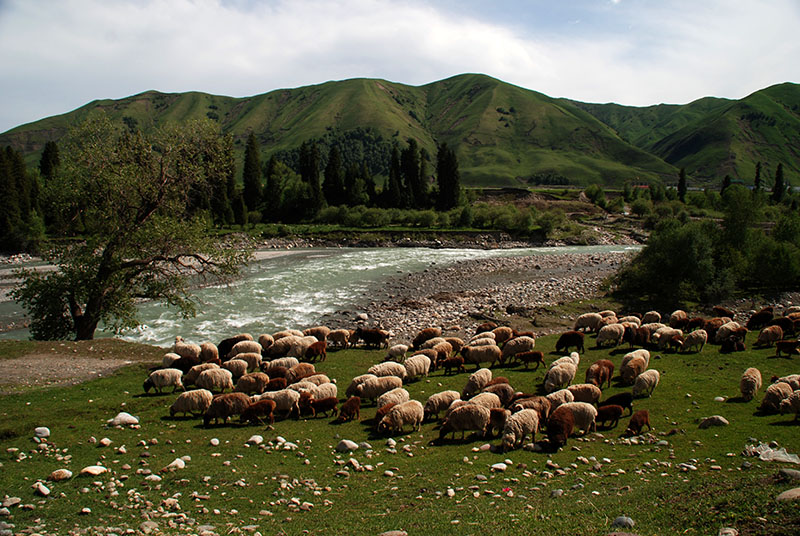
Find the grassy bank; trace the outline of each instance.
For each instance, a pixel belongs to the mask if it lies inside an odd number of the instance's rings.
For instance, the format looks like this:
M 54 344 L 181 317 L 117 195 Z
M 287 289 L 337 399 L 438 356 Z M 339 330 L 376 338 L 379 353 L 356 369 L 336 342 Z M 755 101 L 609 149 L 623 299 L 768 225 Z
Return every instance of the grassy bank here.
M 793 466 L 740 456 L 749 438 L 776 442 L 794 452 L 800 451 L 799 426 L 788 416 L 755 414 L 764 389 L 750 403 L 737 402 L 739 377 L 746 367 L 757 366 L 765 377 L 799 372 L 798 359 L 773 358 L 774 349 L 762 349 L 721 356 L 716 346 L 708 346 L 699 354 L 665 354 L 650 361 L 661 373 L 661 383 L 651 398 L 636 401 L 635 409 L 649 409 L 655 431 L 634 443 L 620 438 L 627 418 L 617 428 L 570 440 L 566 448 L 551 454 L 517 450 L 504 454 L 472 450 L 487 442 L 478 438 L 431 443 L 439 434 L 434 423 L 425 423 L 420 431 L 397 437 L 396 454 L 387 450 L 386 438 L 373 435 L 368 426 L 376 408 L 367 405 L 360 422 L 336 425 L 326 418 L 278 421 L 273 430 L 234 424 L 205 429 L 197 419 L 170 418 L 168 408 L 176 395 L 143 395 L 141 385 L 149 363 L 135 363 L 107 377 L 68 387 L 31 390 L 0 398 L 0 494 L 22 498 L 23 508 L 15 506 L 4 520 L 15 525 L 15 532 L 34 527 L 38 533 L 61 534 L 87 527 L 134 529 L 149 517 L 166 533 L 197 533 L 200 525 L 213 525 L 221 535 L 256 526 L 262 534 L 373 534 L 400 528 L 411 534 L 606 534 L 619 514 L 634 518 L 636 534 L 716 534 L 721 526 L 733 526 L 743 534 L 797 534 L 800 528 L 798 503 L 776 503 L 775 495 L 797 485 L 776 481 L 778 468 Z M 338 380 L 341 397 L 350 379 L 383 358 L 383 352 L 357 349 L 331 353 L 317 369 Z M 431 394 L 449 388 L 461 390 L 468 375 L 445 376 L 439 371 L 406 387 L 414 398 L 423 401 Z M 537 391 L 545 372 L 509 367 L 493 371 L 521 390 Z M 575 379 L 581 382 L 590 363 L 610 357 L 618 367 L 625 351 L 588 348 Z M 52 492 L 48 498 L 37 497 L 30 486 L 59 468 L 69 468 L 76 476 L 64 482 L 46 483 Z M 244 445 L 252 434 L 262 434 L 268 443 L 280 436 L 299 446 L 295 451 Z M 106 428 L 105 421 L 124 410 L 141 418 L 140 429 Z M 697 419 L 718 413 L 731 421 L 728 427 L 698 430 Z M 373 450 L 360 449 L 349 455 L 334 452 L 341 438 L 370 443 Z M 47 449 L 31 440 L 36 426 L 48 426 L 52 433 Z M 111 470 L 97 477 L 77 477 L 81 468 L 97 463 Z M 191 456 L 184 469 L 170 473 L 158 473 L 176 457 Z M 552 362 L 555 337 L 539 338 L 537 345 Z M 491 464 L 511 460 L 506 472 L 492 472 Z M 613 382 L 604 396 L 630 389 Z M 372 470 L 356 471 L 348 461 L 351 457 Z M 110 438 L 111 445 L 103 449 L 89 439 Z M 147 469 L 163 478 L 159 483 L 145 479 Z M 292 506 L 294 500 L 314 505 L 307 511 Z M 212 437 L 221 440 L 218 447 L 209 445 Z M 729 397 L 727 402 L 714 402 L 716 396 Z M 154 351 L 142 346 L 140 355 Z

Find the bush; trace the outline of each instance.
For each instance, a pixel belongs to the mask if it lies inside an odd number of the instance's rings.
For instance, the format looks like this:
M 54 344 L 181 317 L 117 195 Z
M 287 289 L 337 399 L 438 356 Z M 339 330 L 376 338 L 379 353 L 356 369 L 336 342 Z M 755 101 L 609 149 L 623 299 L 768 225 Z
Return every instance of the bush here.
M 652 204 L 648 200 L 641 198 L 636 198 L 631 204 L 631 212 L 639 217 L 643 217 L 647 216 L 651 213 L 652 209 Z

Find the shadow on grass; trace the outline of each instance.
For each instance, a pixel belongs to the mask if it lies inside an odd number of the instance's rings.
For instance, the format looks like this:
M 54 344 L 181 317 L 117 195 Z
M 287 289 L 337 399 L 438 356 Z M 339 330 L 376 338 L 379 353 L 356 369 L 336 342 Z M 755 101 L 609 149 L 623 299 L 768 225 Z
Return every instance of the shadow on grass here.
M 794 419 L 795 420 L 778 421 L 770 423 L 770 426 L 789 427 L 796 426 L 800 427 L 800 420 Z
M 748 400 L 741 396 L 736 396 L 738 397 L 733 397 L 729 398 L 724 402 L 728 403 L 747 403 L 751 401 L 752 400 Z

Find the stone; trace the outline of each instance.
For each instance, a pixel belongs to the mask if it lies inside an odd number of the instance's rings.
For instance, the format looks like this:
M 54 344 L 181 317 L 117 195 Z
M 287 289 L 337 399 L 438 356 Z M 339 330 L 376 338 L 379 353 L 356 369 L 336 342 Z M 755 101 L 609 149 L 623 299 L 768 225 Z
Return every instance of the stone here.
M 46 427 L 38 427 L 34 429 L 34 434 L 36 438 L 42 439 L 49 438 L 50 436 L 50 429 Z
M 138 526 L 139 531 L 146 535 L 152 533 L 157 532 L 159 528 L 157 523 L 153 521 L 144 521 Z
M 249 444 L 254 445 L 258 445 L 263 444 L 264 440 L 263 436 L 259 435 L 255 434 L 257 435 L 252 435 L 247 441 L 246 443 Z
M 354 451 L 359 448 L 358 444 L 353 441 L 345 439 L 343 439 L 336 445 L 336 450 L 339 452 L 345 452 Z
M 139 419 L 126 412 L 119 412 L 114 418 L 107 420 L 107 424 L 111 426 L 124 426 L 135 425 L 139 424 Z
M 50 489 L 41 482 L 38 482 L 33 485 L 34 493 L 41 496 L 46 497 L 50 495 Z
M 108 468 L 98 465 L 88 466 L 84 468 L 79 472 L 79 476 L 98 476 L 103 473 L 108 472 Z
M 739 532 L 737 529 L 730 527 L 724 527 L 719 530 L 718 535 L 719 536 L 739 536 Z
M 161 482 L 162 478 L 158 475 L 152 474 L 145 477 L 145 480 L 149 482 Z
M 92 510 L 90 508 L 86 507 L 85 507 L 80 510 L 79 515 L 87 515 L 91 514 Z
M 408 536 L 408 532 L 401 530 L 390 530 L 379 534 L 378 536 Z
M 790 489 L 783 492 L 776 497 L 776 500 L 781 501 L 791 501 L 800 500 L 800 487 L 796 488 Z
M 800 470 L 791 469 L 787 468 L 782 468 L 779 472 L 779 478 L 783 480 L 789 481 L 794 480 L 800 480 Z
M 553 491 L 552 489 L 550 496 L 553 497 L 559 497 L 563 495 L 564 493 L 563 489 L 554 489 Z
M 217 438 L 212 438 L 210 441 L 210 445 L 215 447 L 220 445 L 220 440 Z
M 701 420 L 699 424 L 699 429 L 706 429 L 713 426 L 725 426 L 729 425 L 729 421 L 723 417 L 719 415 L 712 415 L 714 416 L 707 417 Z
M 5 507 L 1 507 L 3 508 L 0 508 L 0 517 L 6 517 L 11 515 L 9 509 Z
M 493 464 L 491 467 L 492 471 L 499 472 L 504 472 L 507 470 L 507 466 L 508 467 L 506 463 L 501 462 L 499 463 Z
M 627 528 L 632 528 L 635 526 L 635 522 L 631 518 L 627 516 L 617 516 L 612 523 L 612 528 L 616 527 Z
M 716 402 L 724 402 L 726 400 L 725 398 L 721 396 L 718 396 L 714 398 L 715 403 Z
M 98 446 L 101 447 L 108 447 L 112 442 L 110 438 L 104 437 L 98 442 Z
M 177 458 L 168 465 L 161 469 L 161 472 L 172 472 L 177 470 L 184 469 L 186 465 L 185 461 L 181 458 Z
M 4 499 L 2 503 L 2 507 L 10 508 L 18 505 L 22 502 L 21 498 L 15 497 L 9 497 L 5 499 Z

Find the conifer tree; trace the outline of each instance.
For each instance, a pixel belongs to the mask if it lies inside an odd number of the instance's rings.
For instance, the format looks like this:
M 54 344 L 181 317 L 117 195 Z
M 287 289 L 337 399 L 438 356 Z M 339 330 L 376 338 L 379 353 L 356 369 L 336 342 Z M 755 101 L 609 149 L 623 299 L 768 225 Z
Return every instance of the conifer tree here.
M 762 163 L 760 160 L 756 165 L 755 175 L 754 180 L 754 192 L 761 192 L 762 182 L 761 177 Z
M 786 192 L 786 186 L 784 181 L 784 177 L 783 166 L 780 162 L 776 170 L 775 179 L 774 185 L 772 193 L 772 200 L 776 203 L 780 203 L 783 199 Z
M 388 208 L 405 208 L 403 190 L 401 180 L 400 153 L 396 144 L 393 148 L 390 160 L 389 175 L 383 192 L 384 206 Z
M 45 145 L 40 160 L 39 167 L 41 175 L 45 180 L 51 180 L 60 163 L 60 159 L 57 144 L 53 141 L 48 141 Z
M 400 159 L 400 165 L 403 181 L 407 189 L 406 197 L 408 206 L 420 208 L 425 204 L 427 195 L 424 183 L 420 176 L 419 149 L 416 139 L 409 139 L 408 146 L 401 152 Z
M 454 151 L 448 147 L 446 143 L 442 143 L 439 147 L 437 155 L 437 181 L 439 189 L 439 195 L 437 201 L 437 209 L 443 211 L 448 210 L 458 205 L 460 194 L 460 174 L 458 168 L 458 162 Z
M 322 189 L 325 199 L 330 206 L 337 206 L 345 204 L 346 196 L 350 194 L 346 190 L 344 169 L 338 147 L 334 145 L 329 152 L 328 162 L 325 168 L 324 177 L 324 181 L 322 185 Z
M 687 185 L 685 167 L 680 169 L 678 185 L 677 189 L 679 198 L 682 203 L 686 202 Z
M 243 191 L 244 201 L 248 211 L 254 210 L 260 206 L 262 197 L 262 168 L 260 160 L 258 144 L 255 135 L 251 132 L 248 137 L 245 149 L 243 169 Z
M 301 180 L 309 186 L 310 192 L 309 206 L 307 208 L 307 215 L 312 216 L 316 214 L 324 205 L 324 198 L 322 192 L 320 178 L 320 158 L 319 149 L 316 143 L 304 142 L 300 148 L 298 166 Z

